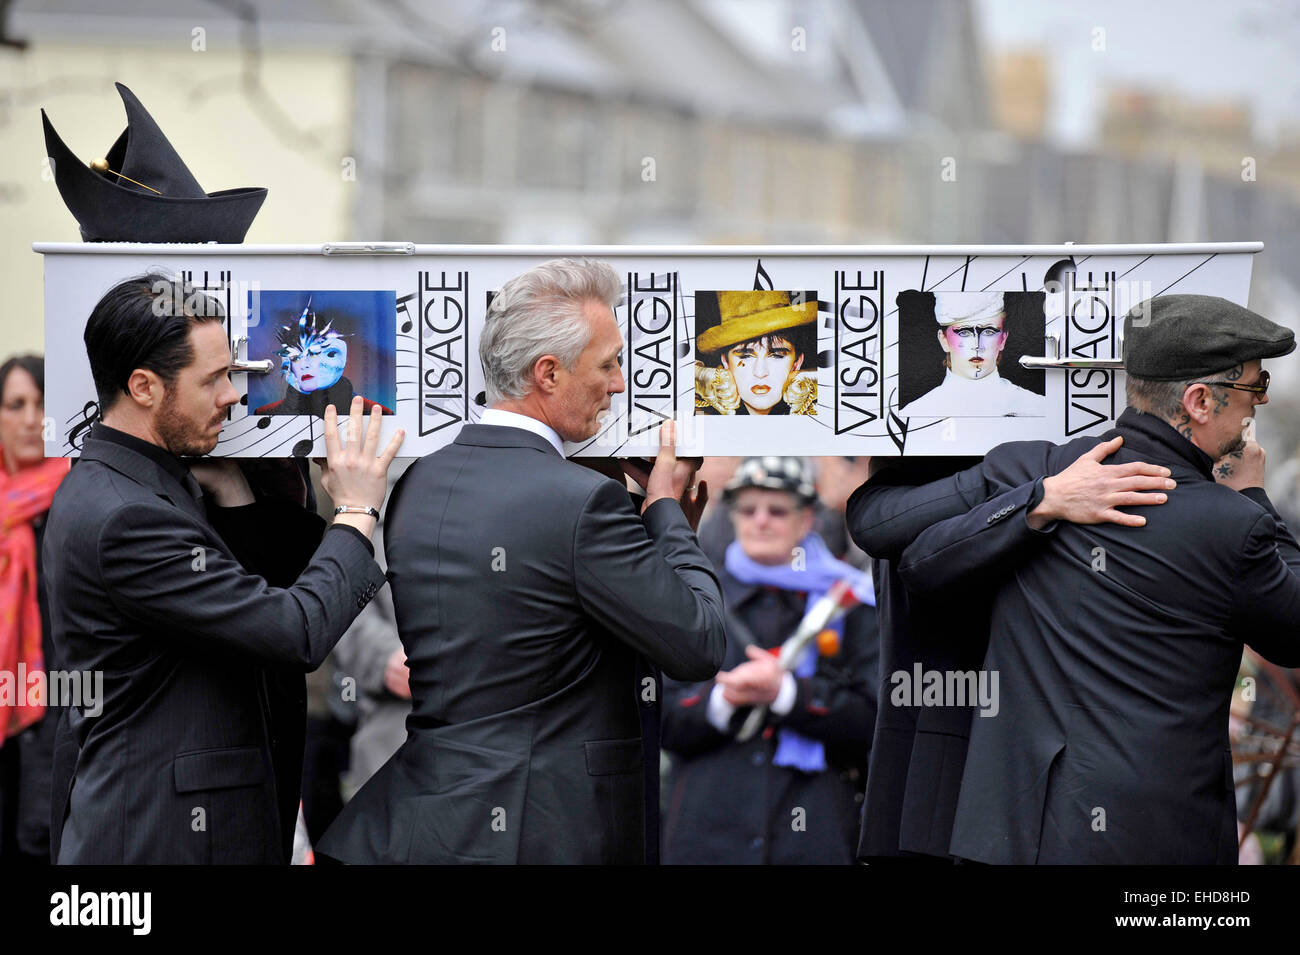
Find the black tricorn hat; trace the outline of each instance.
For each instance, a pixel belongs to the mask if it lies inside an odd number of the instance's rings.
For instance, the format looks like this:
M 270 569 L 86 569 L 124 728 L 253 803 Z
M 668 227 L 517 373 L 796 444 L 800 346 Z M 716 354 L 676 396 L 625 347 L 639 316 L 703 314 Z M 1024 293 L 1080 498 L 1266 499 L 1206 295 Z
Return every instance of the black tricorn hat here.
M 46 146 L 57 186 L 66 205 L 78 222 L 84 241 L 241 243 L 266 196 L 266 188 L 238 188 L 206 194 L 148 112 L 128 88 L 116 82 L 128 119 L 127 126 L 104 158 L 108 169 L 99 172 L 79 160 L 63 142 L 42 109 Z

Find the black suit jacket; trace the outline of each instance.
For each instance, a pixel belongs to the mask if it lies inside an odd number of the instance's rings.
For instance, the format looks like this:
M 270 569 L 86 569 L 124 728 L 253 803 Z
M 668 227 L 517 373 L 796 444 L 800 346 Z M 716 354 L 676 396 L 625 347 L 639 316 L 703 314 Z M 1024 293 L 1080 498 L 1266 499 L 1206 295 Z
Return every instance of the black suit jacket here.
M 975 472 L 951 480 L 955 484 L 982 477 L 1020 485 L 920 534 L 904 553 L 899 572 L 912 593 L 922 598 L 986 588 L 994 594 L 986 670 L 999 673 L 999 715 L 974 718 L 950 847 L 955 855 L 991 863 L 1235 863 L 1235 811 L 1227 725 L 1230 698 L 1244 642 L 1283 667 L 1300 664 L 1300 550 L 1260 488 L 1240 493 L 1213 482 L 1210 458 L 1162 421 L 1128 409 L 1111 433 L 1058 447 L 1044 442 L 1013 443 L 995 448 Z M 1165 505 L 1132 509 L 1148 519 L 1145 527 L 1058 524 L 1037 533 L 1024 520 L 1041 492 L 1041 476 L 1060 472 L 1092 446 L 1119 433 L 1126 442 L 1107 463 L 1142 461 L 1168 466 L 1178 484 Z
M 318 846 L 319 853 L 349 863 L 551 862 L 638 863 L 645 859 L 643 749 L 638 707 L 650 690 L 642 656 L 676 679 L 703 680 L 717 672 L 725 647 L 722 599 L 716 579 L 677 503 L 659 500 L 639 517 L 623 486 L 561 457 L 545 439 L 523 429 L 468 424 L 452 444 L 413 464 L 395 489 L 386 526 L 386 552 L 398 626 L 408 658 L 413 704 L 405 745 L 358 792 Z
M 91 437 L 53 500 L 43 548 L 55 642 L 68 669 L 103 673 L 103 696 L 96 716 L 87 705 L 70 711 L 59 743 L 55 787 L 55 860 L 64 863 L 282 863 L 288 860 L 301 773 L 304 692 L 301 673 L 316 668 L 384 579 L 361 537 L 345 529 L 331 530 L 321 539 L 318 519 L 301 511 L 303 525 L 268 527 L 257 556 L 245 545 L 245 561 L 275 564 L 292 539 L 315 533 L 320 546 L 293 586 L 282 590 L 242 566 L 193 496 L 155 461 L 127 447 Z
M 988 600 L 966 591 L 957 600 L 912 600 L 898 576 L 897 563 L 905 547 L 933 521 L 960 513 L 985 500 L 991 492 L 982 473 L 972 472 L 958 481 L 942 481 L 939 493 L 912 490 L 970 468 L 978 458 L 916 458 L 901 460 L 875 475 L 852 495 L 845 511 L 850 534 L 872 557 L 880 631 L 879 701 L 858 851 L 859 858 L 874 861 L 916 855 L 948 859 L 952 823 L 966 755 L 972 706 L 929 708 L 894 699 L 891 675 L 899 672 L 963 670 L 978 669 L 987 645 Z M 994 493 L 1010 487 L 995 485 Z

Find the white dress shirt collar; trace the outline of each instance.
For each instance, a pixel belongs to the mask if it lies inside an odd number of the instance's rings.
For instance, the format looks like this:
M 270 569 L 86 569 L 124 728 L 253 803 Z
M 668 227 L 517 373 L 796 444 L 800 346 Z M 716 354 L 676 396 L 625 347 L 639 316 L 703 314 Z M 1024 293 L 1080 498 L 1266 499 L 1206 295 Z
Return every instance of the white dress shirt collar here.
M 513 427 L 529 431 L 547 440 L 555 449 L 560 456 L 564 458 L 563 442 L 557 432 L 540 420 L 518 413 L 495 408 L 486 409 L 478 423 L 491 426 Z

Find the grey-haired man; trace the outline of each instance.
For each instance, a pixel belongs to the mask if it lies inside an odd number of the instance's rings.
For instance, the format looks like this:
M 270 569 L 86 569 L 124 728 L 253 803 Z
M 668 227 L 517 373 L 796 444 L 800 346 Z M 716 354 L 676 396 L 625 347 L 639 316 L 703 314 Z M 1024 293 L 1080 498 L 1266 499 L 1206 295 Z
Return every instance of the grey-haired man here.
M 565 459 L 563 444 L 594 437 L 612 395 L 625 389 L 620 364 L 623 342 L 611 309 L 622 293 L 618 276 L 610 266 L 588 260 L 554 260 L 507 281 L 492 301 L 479 345 L 490 407 L 478 424 L 464 426 L 454 443 L 412 465 L 395 490 L 386 527 L 386 551 L 399 631 L 408 657 L 413 708 L 406 743 L 356 795 L 317 848 L 326 857 L 353 863 L 639 863 L 648 857 L 646 765 L 658 761 L 657 739 L 642 739 L 642 709 L 659 703 L 653 665 L 679 680 L 708 680 L 722 664 L 725 635 L 720 587 L 693 534 L 704 497 L 688 490 L 696 464 L 675 460 L 672 423 L 663 425 L 661 451 L 644 484 L 647 497 L 639 515 L 623 484 Z

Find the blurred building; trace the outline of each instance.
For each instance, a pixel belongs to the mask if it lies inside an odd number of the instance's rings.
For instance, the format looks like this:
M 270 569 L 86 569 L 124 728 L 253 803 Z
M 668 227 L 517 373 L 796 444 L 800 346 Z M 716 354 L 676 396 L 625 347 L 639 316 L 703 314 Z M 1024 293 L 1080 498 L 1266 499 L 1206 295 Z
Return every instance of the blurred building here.
M 1238 177 L 1242 170 L 1243 149 L 1253 142 L 1251 110 L 1245 103 L 1191 101 L 1179 94 L 1135 89 L 1116 89 L 1109 92 L 1101 123 L 1100 147 L 1104 152 L 1131 159 L 1175 160 L 1193 158 L 1208 171 L 1224 176 Z
M 997 127 L 1025 140 L 1040 141 L 1045 137 L 1050 101 L 1049 75 L 1046 55 L 1038 51 L 1021 50 L 1002 53 L 992 58 L 991 71 L 991 95 L 994 120 Z
M 1300 199 L 1300 127 L 1290 126 L 1282 130 L 1275 145 L 1264 152 L 1261 163 L 1264 167 L 1264 174 L 1276 181 L 1278 185 L 1289 190 L 1294 199 Z

